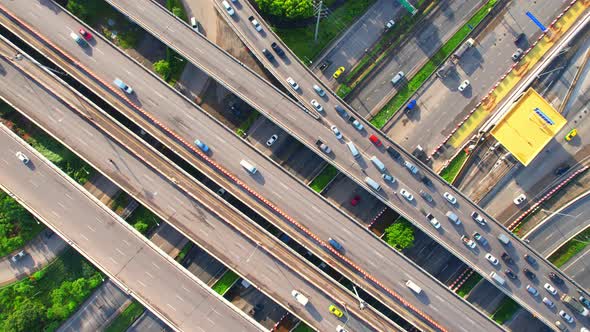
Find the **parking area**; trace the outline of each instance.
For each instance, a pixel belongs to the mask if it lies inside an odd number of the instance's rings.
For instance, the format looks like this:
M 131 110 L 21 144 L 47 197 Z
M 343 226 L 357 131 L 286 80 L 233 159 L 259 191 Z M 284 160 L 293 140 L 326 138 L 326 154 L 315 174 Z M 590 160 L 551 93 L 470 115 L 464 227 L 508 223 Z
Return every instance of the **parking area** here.
M 374 196 L 349 178 L 343 174 L 339 173 L 332 183 L 322 192 L 322 195 L 345 211 L 364 223 L 365 224 L 369 224 L 386 206 Z
M 252 317 L 267 329 L 271 329 L 284 316 L 287 311 L 254 287 L 245 280 L 241 279 L 223 296 L 237 307 Z

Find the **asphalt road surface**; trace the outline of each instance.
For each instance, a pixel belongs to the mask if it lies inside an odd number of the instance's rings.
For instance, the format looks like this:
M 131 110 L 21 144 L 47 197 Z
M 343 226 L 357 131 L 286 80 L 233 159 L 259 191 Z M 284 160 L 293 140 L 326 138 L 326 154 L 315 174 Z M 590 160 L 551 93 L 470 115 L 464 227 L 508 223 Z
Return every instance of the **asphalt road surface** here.
M 44 6 L 20 6 L 14 3 L 3 3 L 16 11 L 24 10 L 20 16 L 52 39 L 57 44 L 73 54 L 85 65 L 109 82 L 115 77 L 120 76 L 137 91 L 132 99 L 149 112 L 156 115 L 187 141 L 193 141 L 196 133 L 212 148 L 211 158 L 222 164 L 235 174 L 239 174 L 240 179 L 270 199 L 298 222 L 309 228 L 321 238 L 335 237 L 344 244 L 346 256 L 354 262 L 363 262 L 364 268 L 387 287 L 395 289 L 406 300 L 421 310 L 425 311 L 440 325 L 457 329 L 484 326 L 490 331 L 498 328 L 486 317 L 480 314 L 464 315 L 465 312 L 477 313 L 474 309 L 439 283 L 435 283 L 430 276 L 423 274 L 422 270 L 401 257 L 397 252 L 383 242 L 377 240 L 371 232 L 355 224 L 344 214 L 330 205 L 307 187 L 254 151 L 226 129 L 221 127 L 209 117 L 163 84 L 157 82 L 152 75 L 143 70 L 116 50 L 96 37 L 91 49 L 85 51 L 69 39 L 69 32 L 78 30 L 78 24 L 58 9 Z M 239 165 L 239 161 L 244 158 L 252 161 L 259 168 L 259 173 L 252 178 Z M 424 289 L 425 297 L 416 297 L 404 284 L 410 278 Z M 29 20 L 40 15 L 44 16 L 45 20 Z M 174 212 L 167 211 L 166 216 Z M 318 218 L 324 222 L 317 223 Z
M 117 143 L 107 135 L 70 110 L 52 94 L 24 76 L 5 61 L 0 61 L 4 72 L 4 79 L 11 84 L 3 84 L 0 88 L 0 94 L 19 109 L 25 112 L 50 132 L 56 135 L 111 180 L 183 233 L 227 265 L 233 268 L 253 284 L 263 288 L 265 293 L 278 300 L 312 325 L 323 330 L 335 330 L 336 325 L 344 323 L 326 310 L 333 302 L 343 302 L 352 307 L 348 312 L 354 312 L 357 300 L 329 282 L 301 259 L 289 254 L 278 239 L 261 238 L 252 226 L 240 226 L 254 237 L 251 241 L 223 220 L 243 220 L 249 224 L 238 212 L 229 207 L 215 194 L 202 189 L 185 175 L 174 168 L 165 164 L 152 150 L 140 147 L 133 136 L 113 125 L 100 120 L 102 116 L 91 106 L 39 71 L 34 71 L 36 67 L 27 60 L 15 62 L 23 65 L 57 93 L 86 114 L 92 112 L 93 123 L 98 124 L 129 146 L 140 158 Z M 372 310 L 364 310 L 362 314 L 380 329 L 392 329 L 391 325 Z M 294 288 L 314 299 L 303 309 L 290 294 Z M 359 332 L 373 330 L 361 320 L 350 314 L 347 324 Z M 194 197 L 199 197 L 199 201 L 184 193 L 162 174 L 174 179 L 181 188 L 192 188 Z M 281 262 L 273 256 L 273 252 L 284 259 L 286 263 Z M 295 269 L 304 274 L 305 278 L 297 274 Z
M 45 159 L 39 158 L 30 146 L 17 138 L 5 126 L 0 126 L 0 162 L 3 166 L 0 175 L 1 185 L 12 193 L 47 224 L 61 232 L 68 241 L 73 241 L 75 248 L 93 258 L 93 262 L 104 272 L 114 277 L 129 289 L 135 297 L 151 305 L 151 309 L 163 316 L 179 330 L 188 331 L 198 331 L 197 327 L 207 330 L 225 330 L 256 331 L 261 330 L 260 326 L 243 314 L 239 313 L 219 296 L 214 295 L 213 291 L 193 277 L 148 243 L 105 206 L 96 202 L 78 186 L 74 186 L 68 176 L 58 171 Z M 15 156 L 17 151 L 23 151 L 31 161 L 26 165 Z M 105 239 L 112 245 L 104 245 Z

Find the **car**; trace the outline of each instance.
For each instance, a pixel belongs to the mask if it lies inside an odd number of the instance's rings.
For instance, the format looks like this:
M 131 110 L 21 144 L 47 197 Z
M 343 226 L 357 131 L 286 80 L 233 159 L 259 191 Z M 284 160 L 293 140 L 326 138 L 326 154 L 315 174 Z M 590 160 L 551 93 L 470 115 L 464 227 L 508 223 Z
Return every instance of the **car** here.
M 132 94 L 133 93 L 133 89 L 121 80 L 122 79 L 116 78 L 113 82 L 115 85 L 128 94 Z
M 77 34 L 73 32 L 71 32 L 70 35 L 73 40 L 80 46 L 83 47 L 87 47 L 88 45 L 88 43 L 82 38 Z
M 333 78 L 335 78 L 335 79 L 339 78 L 341 74 L 345 71 L 345 67 L 341 66 L 333 73 Z
M 418 174 L 419 170 L 414 164 L 408 161 L 404 161 L 404 165 L 411 173 L 415 175 Z
M 274 59 L 274 55 L 269 51 L 265 48 L 261 50 L 263 51 L 262 52 L 265 57 L 270 61 L 273 61 Z
M 339 325 L 337 325 L 336 330 L 336 332 L 348 332 L 348 330 L 346 330 L 343 326 Z
M 556 290 L 551 284 L 547 283 L 546 284 L 545 282 L 544 287 L 549 293 L 553 295 L 557 295 L 557 291 Z
M 469 80 L 465 80 L 458 86 L 458 90 L 461 92 L 463 92 L 468 86 L 469 88 L 470 82 Z
M 529 255 L 530 254 L 526 254 L 525 253 L 524 258 L 529 264 L 534 266 L 534 265 L 538 264 L 537 263 L 536 259 Z
M 401 154 L 396 150 L 393 147 L 389 146 L 386 149 L 389 154 L 393 159 L 397 159 L 401 157 Z
M 373 135 L 370 135 L 369 139 L 372 143 L 378 147 L 381 147 L 382 145 L 382 143 L 376 135 L 372 134 Z
M 422 190 L 421 189 L 419 193 L 422 198 L 428 202 L 431 203 L 433 202 L 433 200 L 432 196 L 428 193 Z
M 19 151 L 17 151 L 15 155 L 23 164 L 28 164 L 30 160 L 29 159 L 23 152 Z
M 590 300 L 589 300 L 583 296 L 581 295 L 579 298 L 579 300 L 585 307 L 590 308 Z
M 363 131 L 364 129 L 364 128 L 363 124 L 359 121 L 355 119 L 352 123 L 353 127 L 354 127 L 359 131 Z
M 510 257 L 510 255 L 505 252 L 503 252 L 501 256 L 502 260 L 506 262 L 508 264 L 514 264 L 514 260 Z
M 91 39 L 93 38 L 92 34 L 91 34 L 83 28 L 79 28 L 79 34 L 87 41 L 93 40 Z
M 276 54 L 280 57 L 284 57 L 285 55 L 285 53 L 276 42 L 272 42 L 274 43 L 271 43 L 271 47 Z
M 432 181 L 428 177 L 424 175 L 421 180 L 425 185 L 429 187 L 433 187 L 433 185 Z
M 206 153 L 210 151 L 210 148 L 208 146 L 198 139 L 197 138 L 194 142 L 195 145 L 204 152 Z
M 512 60 L 516 62 L 519 61 L 522 56 L 524 52 L 521 48 L 519 48 L 511 55 Z
M 11 261 L 15 263 L 22 259 L 26 254 L 24 250 L 20 250 L 20 251 L 11 257 Z
M 472 235 L 475 240 L 479 242 L 480 242 L 481 245 L 486 246 L 488 243 L 487 239 L 480 234 L 481 233 L 475 232 Z
M 507 269 L 504 271 L 507 276 L 512 279 L 518 279 L 517 275 L 510 269 Z
M 352 206 L 356 206 L 360 201 L 361 199 L 360 195 L 356 195 L 351 199 L 350 203 Z
M 386 29 L 390 29 L 395 25 L 395 21 L 393 19 L 389 20 L 387 23 L 386 21 L 385 28 Z
M 248 19 L 252 24 L 254 27 L 256 31 L 262 31 L 262 28 L 260 24 L 253 16 L 249 16 Z
M 443 195 L 443 196 L 446 200 L 452 204 L 456 204 L 457 201 L 455 197 L 448 192 L 445 192 Z
M 296 82 L 292 77 L 288 77 L 286 80 L 289 84 L 294 90 L 299 90 L 299 86 Z
M 313 88 L 320 97 L 326 96 L 325 95 L 326 93 L 325 92 L 321 87 L 316 84 L 315 85 L 314 83 Z
M 579 134 L 578 133 L 577 129 L 573 128 L 575 129 L 570 130 L 565 136 L 564 139 L 569 142 L 570 141 L 575 137 Z
M 479 224 L 483 226 L 487 225 L 487 223 L 485 220 L 478 212 L 474 211 L 473 211 L 471 215 L 472 219 Z
M 498 259 L 489 253 L 486 253 L 485 257 L 490 263 L 494 265 L 498 265 L 499 261 Z
M 526 35 L 525 33 L 521 33 L 514 39 L 514 43 L 516 46 L 520 46 L 526 39 Z
M 513 203 L 518 206 L 519 205 L 526 200 L 526 196 L 525 194 L 521 194 L 513 200 Z
M 427 218 L 431 224 L 435 229 L 439 229 L 441 227 L 440 223 L 433 215 L 429 213 L 426 217 L 428 217 Z
M 333 304 L 332 303 L 329 307 L 329 312 L 333 314 L 335 316 L 339 318 L 341 318 L 343 316 L 343 312 L 339 309 Z
M 523 271 L 526 277 L 530 279 L 531 280 L 535 280 L 536 278 L 535 272 L 534 274 L 531 270 L 527 269 L 529 268 L 524 268 Z
M 278 139 L 278 135 L 274 134 L 266 141 L 266 145 L 269 147 L 273 145 L 276 141 Z
M 386 181 L 391 183 L 395 183 L 395 181 L 396 181 L 394 177 L 388 174 L 382 174 L 382 179 Z
M 331 246 L 338 251 L 342 251 L 343 248 L 341 244 L 335 240 L 331 238 L 330 237 L 328 241 Z
M 346 120 L 350 118 L 350 116 L 348 112 L 342 107 L 339 105 L 335 105 L 335 109 L 338 114 L 343 118 Z
M 410 193 L 405 189 L 401 189 L 400 192 L 401 195 L 409 201 L 413 201 L 414 198 L 412 194 Z
M 309 299 L 304 295 L 300 292 L 296 290 L 292 290 L 291 294 L 301 305 L 306 306 L 309 301 Z
M 532 295 L 536 297 L 537 295 L 538 297 L 539 293 L 537 289 L 530 285 L 527 285 L 526 288 L 528 292 Z
M 564 175 L 569 170 L 571 166 L 567 165 L 566 165 L 559 167 L 554 170 L 554 175 L 559 177 L 560 176 Z
M 190 20 L 190 24 L 194 31 L 199 32 L 199 24 L 195 17 L 191 17 Z
M 555 284 L 560 285 L 564 283 L 563 279 L 558 276 L 553 272 L 550 272 L 548 276 Z
M 323 107 L 319 104 L 317 100 L 313 99 L 310 102 L 313 107 L 319 112 L 323 112 Z
M 324 153 L 329 154 L 333 151 L 324 143 L 319 138 L 316 142 L 316 146 L 318 146 Z
M 395 85 L 403 79 L 404 75 L 405 75 L 403 71 L 399 71 L 391 80 L 391 82 L 394 86 Z
M 563 318 L 566 322 L 570 323 L 570 324 L 574 322 L 573 318 L 568 314 L 564 311 L 562 309 L 559 313 L 559 316 Z
M 542 301 L 544 304 L 550 308 L 556 307 L 555 306 L 554 302 L 549 299 L 546 297 L 544 297 Z
M 474 249 L 476 247 L 476 243 L 471 239 L 467 236 L 466 235 L 462 235 L 461 237 L 461 241 L 462 241 L 464 245 L 472 249 Z
M 342 135 L 338 128 L 334 125 L 333 124 L 330 128 L 336 137 L 338 139 L 342 139 L 343 136 Z

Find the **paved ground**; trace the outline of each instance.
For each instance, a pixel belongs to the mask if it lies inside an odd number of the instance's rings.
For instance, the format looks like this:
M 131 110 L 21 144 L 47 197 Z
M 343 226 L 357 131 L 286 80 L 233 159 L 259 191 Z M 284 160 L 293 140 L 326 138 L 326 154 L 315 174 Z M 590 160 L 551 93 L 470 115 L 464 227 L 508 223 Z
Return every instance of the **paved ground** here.
M 456 125 L 479 101 L 490 89 L 507 69 L 512 65 L 511 54 L 515 51 L 514 38 L 520 33 L 525 33 L 528 39 L 532 41 L 541 33 L 524 13 L 529 10 L 542 22 L 546 24 L 550 23 L 563 5 L 562 1 L 547 1 L 527 2 L 511 1 L 507 6 L 507 10 L 501 12 L 479 35 L 475 37 L 476 45 L 466 52 L 455 69 L 447 77 L 442 80 L 433 75 L 417 93 L 418 109 L 406 117 L 401 113 L 395 116 L 385 129 L 389 136 L 408 150 L 412 150 L 419 144 L 429 153 L 445 138 Z M 462 93 L 456 89 L 465 78 L 471 82 L 471 86 Z
M 226 266 L 207 253 L 195 244 L 187 254 L 183 262 L 182 263 L 191 273 L 210 286 L 212 286 L 227 269 Z
M 360 91 L 354 93 L 348 103 L 361 115 L 366 117 L 386 98 L 390 99 L 393 89 L 390 81 L 395 74 L 401 70 L 409 75 L 421 67 L 423 62 L 427 60 L 438 48 L 446 42 L 463 23 L 461 23 L 470 17 L 470 13 L 480 6 L 482 2 L 475 0 L 455 0 L 453 1 L 442 1 L 429 18 L 424 21 L 410 40 L 388 60 L 386 60 L 385 64 L 360 87 Z
M 274 301 L 251 285 L 241 280 L 232 287 L 224 296 L 237 307 L 251 316 L 262 325 L 266 328 L 270 330 L 287 311 L 283 308 L 275 303 Z
M 381 36 L 385 30 L 385 23 L 393 18 L 397 21 L 402 15 L 409 15 L 405 9 L 397 1 L 383 0 L 377 0 L 373 6 L 351 26 L 320 55 L 311 68 L 314 73 L 326 84 L 331 88 L 334 89 L 338 86 L 338 82 L 331 76 L 338 67 L 343 66 L 350 71 L 354 66 L 366 53 L 365 51 L 370 48 Z M 332 63 L 322 73 L 318 67 L 325 61 L 329 61 Z M 346 72 L 342 77 L 346 76 Z
M 321 194 L 334 204 L 340 207 L 348 213 L 364 224 L 370 223 L 375 216 L 385 208 L 385 205 L 373 195 L 362 188 L 358 184 L 342 174 L 339 174 L 334 180 Z M 357 194 L 360 198 L 360 202 L 355 206 L 352 206 L 351 201 Z
M 164 331 L 169 332 L 174 331 L 166 325 L 149 311 L 148 311 L 138 318 L 134 323 L 126 332 L 162 332 Z

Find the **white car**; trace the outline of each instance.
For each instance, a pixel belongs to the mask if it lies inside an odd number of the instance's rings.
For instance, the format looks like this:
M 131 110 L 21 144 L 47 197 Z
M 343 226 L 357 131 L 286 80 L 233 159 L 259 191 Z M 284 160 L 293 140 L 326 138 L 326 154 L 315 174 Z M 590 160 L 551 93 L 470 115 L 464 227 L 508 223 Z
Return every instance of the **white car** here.
M 307 297 L 298 291 L 296 290 L 292 290 L 292 295 L 301 305 L 306 306 L 309 301 Z
M 323 112 L 323 107 L 319 104 L 317 100 L 313 99 L 310 102 L 315 109 L 319 112 Z
M 441 226 L 440 222 L 435 218 L 431 218 L 431 220 L 429 217 L 429 221 L 431 224 L 435 229 L 439 229 Z
M 286 80 L 289 84 L 294 90 L 299 90 L 299 86 L 296 82 L 292 77 L 288 77 Z
M 269 147 L 273 145 L 276 141 L 278 139 L 278 135 L 275 134 L 273 135 L 266 141 L 266 145 Z
M 348 332 L 348 330 L 346 330 L 343 326 L 339 325 L 336 328 L 336 332 Z
M 446 191 L 443 195 L 443 196 L 446 200 L 452 204 L 456 204 L 457 200 L 456 199 L 454 196 L 447 192 Z
M 404 197 L 409 201 L 413 201 L 414 198 L 412 194 L 410 193 L 405 189 L 401 189 L 400 192 L 400 194 Z
M 489 253 L 486 253 L 485 257 L 490 263 L 494 265 L 498 265 L 499 261 L 498 259 Z
M 333 132 L 335 135 L 337 139 L 342 139 L 343 136 L 342 135 L 338 128 L 334 125 L 333 125 L 330 127 Z
M 24 164 L 28 164 L 29 160 L 29 159 L 23 152 L 19 151 L 17 152 L 16 153 L 16 157 Z
M 544 297 L 542 301 L 544 304 L 550 308 L 556 307 L 555 306 L 554 302 L 549 299 L 546 297 Z
M 470 81 L 469 80 L 465 80 L 459 85 L 458 89 L 461 93 L 462 92 L 470 85 Z
M 514 204 L 518 206 L 519 205 L 526 200 L 526 195 L 524 194 L 522 194 L 520 195 L 513 200 Z
M 392 19 L 388 21 L 385 26 L 387 28 L 385 29 L 390 29 L 395 25 L 395 21 Z
M 354 120 L 352 123 L 353 126 L 359 131 L 363 131 L 364 127 L 358 120 Z
M 570 323 L 570 324 L 574 322 L 573 318 L 568 314 L 564 311 L 562 309 L 559 313 L 559 316 L 563 318 L 566 322 Z
M 551 284 L 547 283 L 545 283 L 544 287 L 547 291 L 553 295 L 557 295 L 557 291 L 556 290 Z
M 252 16 L 251 16 L 248 18 L 250 22 L 251 22 L 254 27 L 256 31 L 262 31 L 262 28 L 259 22 Z

